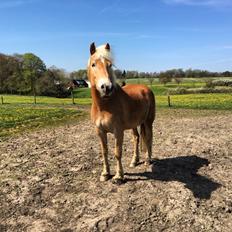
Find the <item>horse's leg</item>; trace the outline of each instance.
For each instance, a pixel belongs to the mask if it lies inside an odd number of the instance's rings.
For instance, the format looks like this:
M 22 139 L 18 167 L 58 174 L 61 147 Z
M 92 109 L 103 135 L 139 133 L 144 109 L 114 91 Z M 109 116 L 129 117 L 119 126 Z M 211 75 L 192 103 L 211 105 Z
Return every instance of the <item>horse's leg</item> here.
M 130 164 L 130 167 L 134 167 L 138 164 L 139 160 L 139 134 L 137 128 L 133 128 L 135 129 L 132 129 L 134 141 L 134 154 L 132 160 Z
M 123 131 L 119 131 L 121 132 L 116 132 L 115 135 L 115 155 L 117 163 L 116 168 L 116 173 L 114 177 L 113 178 L 114 182 L 118 183 L 118 182 L 122 181 L 124 176 L 122 164 L 121 160 L 122 154 L 123 135 Z
M 110 169 L 108 161 L 108 153 L 107 140 L 107 136 L 106 132 L 103 131 L 97 128 L 97 133 L 100 138 L 102 154 L 103 158 L 103 170 L 101 174 L 100 181 L 108 181 L 106 180 L 110 179 Z
M 147 156 L 145 162 L 145 164 L 149 165 L 150 163 L 151 165 L 152 149 L 152 142 L 153 138 L 152 125 L 151 123 L 146 123 L 144 124 L 145 128 L 145 142 L 147 150 L 146 154 Z

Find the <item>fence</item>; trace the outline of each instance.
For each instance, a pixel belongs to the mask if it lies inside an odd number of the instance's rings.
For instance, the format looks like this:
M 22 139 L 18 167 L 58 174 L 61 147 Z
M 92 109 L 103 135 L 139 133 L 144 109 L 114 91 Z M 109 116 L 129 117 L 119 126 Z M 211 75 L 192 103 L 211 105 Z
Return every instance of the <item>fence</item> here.
M 72 92 L 71 97 L 72 98 L 58 98 L 39 96 L 30 96 L 10 95 L 4 95 L 0 96 L 0 103 L 1 105 L 6 104 L 35 104 L 33 105 L 40 104 L 46 104 L 65 105 L 77 105 L 75 104 L 87 105 L 91 104 L 91 98 L 75 98 L 74 94 Z M 172 108 L 173 104 L 171 100 L 171 96 L 169 94 L 167 97 L 167 100 L 163 101 L 163 105 L 167 104 L 165 105 Z

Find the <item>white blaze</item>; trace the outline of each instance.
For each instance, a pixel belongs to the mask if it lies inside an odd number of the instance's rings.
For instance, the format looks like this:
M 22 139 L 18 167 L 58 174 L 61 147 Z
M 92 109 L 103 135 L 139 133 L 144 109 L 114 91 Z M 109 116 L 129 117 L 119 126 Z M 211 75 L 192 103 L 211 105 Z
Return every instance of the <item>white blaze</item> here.
M 97 80 L 96 86 L 99 92 L 101 92 L 104 90 L 100 87 L 103 85 L 107 86 L 109 88 L 113 87 L 112 86 L 112 82 L 108 79 L 110 78 L 104 77 L 100 78 Z

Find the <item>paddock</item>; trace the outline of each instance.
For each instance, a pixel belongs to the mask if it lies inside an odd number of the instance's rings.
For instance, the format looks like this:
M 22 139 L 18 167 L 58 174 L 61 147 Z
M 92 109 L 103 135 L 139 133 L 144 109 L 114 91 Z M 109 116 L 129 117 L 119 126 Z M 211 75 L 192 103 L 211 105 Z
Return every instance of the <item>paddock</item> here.
M 60 126 L 55 128 L 49 128 L 14 136 L 0 143 L 0 186 L 0 231 L 120 231 L 123 227 L 123 231 L 230 231 L 232 219 L 232 183 L 232 163 L 231 159 L 232 151 L 232 113 L 228 111 L 200 110 L 159 109 L 154 127 L 153 164 L 149 167 L 142 164 L 134 168 L 129 167 L 133 151 L 133 145 L 130 131 L 125 133 L 123 152 L 123 161 L 126 183 L 120 186 L 112 184 L 112 182 L 98 182 L 102 167 L 98 138 L 88 118 L 81 119 L 73 125 Z M 114 166 L 115 162 L 112 147 L 109 151 L 110 163 Z M 112 135 L 109 139 L 109 143 L 113 142 Z

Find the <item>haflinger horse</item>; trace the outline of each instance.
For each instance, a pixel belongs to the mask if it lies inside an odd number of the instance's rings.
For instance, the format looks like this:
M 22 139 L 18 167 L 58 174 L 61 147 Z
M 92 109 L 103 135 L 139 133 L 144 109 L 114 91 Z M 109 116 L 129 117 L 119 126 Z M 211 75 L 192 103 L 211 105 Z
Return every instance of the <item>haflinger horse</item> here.
M 152 125 L 155 118 L 155 100 L 153 92 L 145 85 L 128 84 L 121 88 L 116 82 L 114 71 L 112 68 L 113 64 L 113 58 L 109 44 L 103 45 L 96 48 L 94 42 L 90 46 L 90 53 L 91 55 L 88 62 L 88 77 L 91 84 L 92 105 L 91 110 L 91 118 L 96 127 L 97 134 L 100 138 L 103 160 L 103 170 L 101 174 L 100 181 L 105 181 L 110 179 L 110 170 L 108 158 L 107 133 L 113 133 L 115 138 L 115 155 L 117 163 L 115 176 L 113 178 L 113 182 L 122 183 L 124 179 L 123 169 L 121 160 L 124 130 L 132 129 L 134 141 L 134 154 L 131 162 L 130 167 L 135 167 L 139 162 L 139 134 L 137 128 L 140 125 L 140 133 L 147 152 L 146 163 L 150 165 L 152 154 Z

